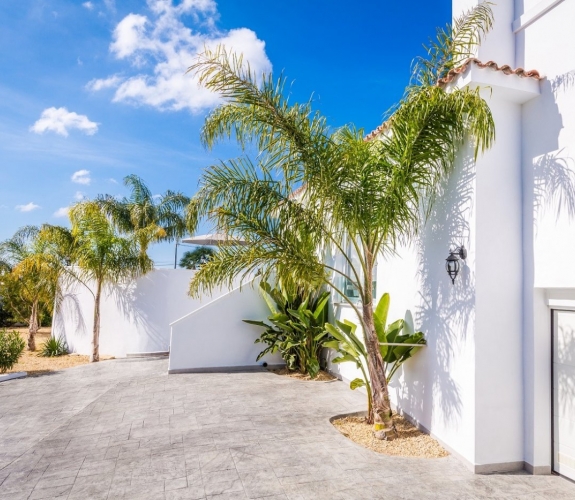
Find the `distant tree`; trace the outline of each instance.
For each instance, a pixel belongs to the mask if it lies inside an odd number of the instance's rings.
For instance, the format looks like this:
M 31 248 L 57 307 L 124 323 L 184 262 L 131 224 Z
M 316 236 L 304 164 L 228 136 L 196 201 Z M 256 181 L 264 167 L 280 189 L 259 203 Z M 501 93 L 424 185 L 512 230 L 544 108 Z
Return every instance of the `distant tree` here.
M 13 321 L 12 315 L 6 306 L 4 300 L 0 295 L 0 327 L 2 327 L 9 326 Z
M 215 252 L 212 248 L 205 246 L 201 246 L 193 250 L 185 252 L 180 260 L 179 265 L 182 268 L 195 270 L 199 269 L 201 265 L 208 262 L 215 253 Z
M 97 198 L 97 202 L 103 211 L 121 234 L 133 235 L 136 240 L 142 253 L 146 253 L 149 245 L 154 242 L 171 241 L 182 237 L 186 232 L 184 213 L 190 199 L 182 193 L 169 190 L 162 195 L 154 196 L 141 178 L 133 174 L 124 178 L 124 185 L 130 189 L 130 195 L 119 200 L 110 195 L 101 195 Z
M 0 243 L 0 265 L 2 272 L 0 287 L 0 294 L 3 303 L 15 319 L 26 322 L 29 326 L 28 348 L 31 352 L 35 350 L 35 336 L 40 326 L 40 318 L 45 317 L 47 312 L 51 313 L 56 295 L 58 278 L 61 266 L 60 256 L 53 252 L 53 247 L 46 239 L 41 236 L 41 228 L 34 226 L 27 226 L 18 230 L 12 238 Z

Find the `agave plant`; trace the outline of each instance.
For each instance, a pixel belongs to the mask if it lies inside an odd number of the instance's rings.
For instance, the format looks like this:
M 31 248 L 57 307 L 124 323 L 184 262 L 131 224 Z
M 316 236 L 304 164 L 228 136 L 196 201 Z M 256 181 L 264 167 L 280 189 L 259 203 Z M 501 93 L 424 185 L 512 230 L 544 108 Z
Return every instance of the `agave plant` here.
M 280 287 L 274 289 L 267 282 L 261 281 L 260 286 L 264 298 L 272 314 L 268 317 L 267 322 L 254 320 L 243 320 L 247 323 L 263 327 L 266 329 L 255 342 L 267 344 L 266 348 L 259 354 L 257 360 L 269 353 L 279 352 L 290 370 L 309 374 L 311 378 L 315 378 L 320 370 L 320 352 L 326 341 L 328 336 L 325 326 L 327 319 L 327 305 L 329 298 L 329 292 L 310 294 L 292 294 Z
M 415 331 L 411 312 L 407 309 L 404 319 L 399 319 L 388 325 L 387 320 L 390 302 L 390 295 L 386 292 L 381 298 L 374 311 L 374 321 L 386 375 L 386 380 L 388 384 L 401 365 L 414 355 L 426 342 L 424 335 L 421 331 Z M 371 389 L 366 369 L 367 363 L 367 352 L 364 345 L 355 334 L 357 327 L 353 322 L 346 320 L 342 322 L 336 321 L 336 325 L 327 324 L 326 329 L 334 339 L 325 343 L 325 347 L 331 347 L 341 354 L 333 359 L 332 363 L 353 362 L 362 371 L 363 379 L 357 378 L 351 381 L 350 386 L 352 390 L 365 386 L 368 394 L 368 414 L 372 413 L 371 400 Z
M 67 342 L 62 338 L 51 337 L 43 344 L 42 349 L 39 355 L 43 357 L 55 357 L 65 355 L 69 353 Z

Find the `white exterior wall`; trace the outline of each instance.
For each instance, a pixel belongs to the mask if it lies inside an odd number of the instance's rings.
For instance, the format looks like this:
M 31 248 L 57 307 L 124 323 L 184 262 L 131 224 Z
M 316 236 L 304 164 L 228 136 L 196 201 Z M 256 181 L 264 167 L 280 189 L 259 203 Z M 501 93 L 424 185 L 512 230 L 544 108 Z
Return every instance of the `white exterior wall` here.
M 428 346 L 407 363 L 390 389 L 393 401 L 478 471 L 514 469 L 523 467 L 538 474 L 551 471 L 551 350 L 550 307 L 575 307 L 575 265 L 571 262 L 575 243 L 575 75 L 575 2 L 550 0 L 507 0 L 494 6 L 495 26 L 477 53 L 480 60 L 537 70 L 547 78 L 540 81 L 473 67 L 455 84 L 488 87 L 485 93 L 496 122 L 496 145 L 475 163 L 463 153 L 416 247 L 399 251 L 400 257 L 378 263 L 378 293 L 391 292 L 393 319 L 401 317 L 407 307 L 415 313 L 416 326 L 427 334 Z M 462 243 L 469 249 L 467 266 L 452 288 L 444 268 L 449 247 Z M 476 0 L 453 0 L 454 16 L 480 2 Z M 353 369 L 341 366 L 340 373 L 348 379 L 358 375 Z
M 253 343 L 263 329 L 244 323 L 243 319 L 263 320 L 269 316 L 269 311 L 257 288 L 247 284 L 241 288 L 214 290 L 211 295 L 193 299 L 188 294 L 189 283 L 196 271 L 178 269 L 174 270 L 155 270 L 128 284 L 104 287 L 101 300 L 100 354 L 123 357 L 130 353 L 170 352 L 169 368 L 171 372 L 237 367 L 259 366 L 265 361 L 271 364 L 283 364 L 279 355 L 268 356 L 256 363 L 256 358 L 265 346 Z M 64 290 L 64 297 L 54 316 L 53 335 L 65 337 L 72 352 L 88 355 L 91 351 L 94 298 L 84 285 L 76 283 Z
M 548 300 L 558 294 L 573 296 L 575 292 L 575 268 L 573 264 L 575 199 L 575 57 L 572 52 L 575 47 L 575 4 L 570 0 L 556 1 L 516 0 L 516 65 L 539 70 L 546 77 L 541 86 L 541 96 L 524 105 L 522 111 L 522 160 L 524 203 L 523 210 L 524 245 L 524 368 L 525 460 L 538 471 L 548 471 L 551 465 L 551 315 Z
M 170 322 L 198 308 L 228 291 L 226 290 L 215 292 L 213 296 L 200 299 L 193 299 L 188 296 L 189 283 L 195 271 L 177 269 L 173 270 L 155 270 L 140 278 L 127 284 L 104 287 L 101 299 L 100 354 L 124 357 L 128 353 L 169 351 Z M 71 351 L 80 354 L 90 354 L 92 337 L 94 298 L 84 285 L 77 282 L 63 291 L 63 299 L 54 316 L 53 325 L 53 335 L 66 338 Z
M 267 345 L 253 342 L 262 334 L 262 328 L 245 323 L 242 319 L 264 320 L 271 314 L 260 293 L 259 288 L 250 283 L 224 294 L 171 324 L 169 373 L 196 371 L 212 368 L 252 367 L 261 365 L 265 362 L 271 364 L 284 364 L 279 354 L 268 355 L 256 362 L 258 355 Z

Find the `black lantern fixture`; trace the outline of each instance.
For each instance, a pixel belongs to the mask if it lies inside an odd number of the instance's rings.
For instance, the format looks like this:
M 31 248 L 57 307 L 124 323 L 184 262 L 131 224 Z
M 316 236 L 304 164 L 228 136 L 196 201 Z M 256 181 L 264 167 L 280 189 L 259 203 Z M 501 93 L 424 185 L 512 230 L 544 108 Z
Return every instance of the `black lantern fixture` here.
M 449 255 L 446 260 L 446 269 L 449 276 L 453 285 L 460 269 L 460 259 L 465 260 L 467 256 L 467 251 L 463 245 L 459 247 L 455 248 L 455 250 L 450 250 Z

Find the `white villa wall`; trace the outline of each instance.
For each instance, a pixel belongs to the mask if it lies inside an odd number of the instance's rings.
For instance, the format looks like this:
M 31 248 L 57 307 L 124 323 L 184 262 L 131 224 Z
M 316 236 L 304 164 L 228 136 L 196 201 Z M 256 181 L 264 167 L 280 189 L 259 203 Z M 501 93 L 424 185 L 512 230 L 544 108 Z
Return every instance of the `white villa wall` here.
M 170 352 L 169 369 L 172 373 L 222 368 L 259 366 L 264 362 L 271 364 L 284 364 L 278 354 L 267 356 L 259 361 L 255 360 L 265 346 L 253 343 L 261 333 L 261 328 L 243 323 L 243 319 L 263 320 L 269 315 L 269 311 L 257 288 L 249 284 L 229 290 L 225 288 L 214 290 L 212 294 L 196 299 L 189 297 L 188 288 L 195 271 L 178 269 L 174 270 L 154 270 L 143 277 L 126 284 L 105 287 L 101 299 L 100 354 L 123 357 L 131 353 Z M 76 283 L 66 287 L 63 299 L 55 314 L 53 324 L 53 335 L 65 337 L 72 352 L 90 355 L 92 335 L 94 297 L 83 284 Z
M 265 362 L 271 365 L 284 365 L 279 353 L 268 355 L 256 362 L 257 355 L 267 346 L 254 343 L 262 332 L 262 328 L 245 323 L 242 319 L 265 320 L 271 313 L 260 294 L 259 287 L 248 283 L 224 294 L 171 324 L 169 373 L 201 371 L 214 368 L 246 368 L 260 366 Z
M 407 307 L 414 312 L 417 327 L 427 334 L 428 346 L 407 363 L 390 387 L 393 401 L 478 471 L 514 469 L 524 466 L 537 474 L 551 471 L 551 359 L 550 304 L 560 304 L 567 300 L 575 308 L 575 266 L 572 261 L 575 238 L 572 221 L 575 214 L 575 60 L 571 51 L 575 46 L 575 2 L 550 0 L 508 0 L 494 5 L 495 26 L 478 51 L 479 60 L 536 70 L 547 77 L 541 82 L 487 69 L 471 68 L 456 84 L 489 88 L 483 95 L 489 102 L 496 124 L 496 145 L 475 163 L 463 154 L 415 248 L 400 249 L 398 257 L 378 263 L 378 293 L 391 292 L 392 306 L 391 318 L 400 318 Z M 467 266 L 452 287 L 444 267 L 449 247 L 464 243 L 469 250 Z M 480 0 L 453 0 L 454 15 L 478 4 Z M 351 365 L 334 366 L 346 380 L 358 375 Z M 353 319 L 351 308 L 341 306 L 339 315 Z
M 521 123 L 523 132 L 522 155 L 524 205 L 523 216 L 524 242 L 524 361 L 525 461 L 543 471 L 549 470 L 551 453 L 551 350 L 550 311 L 546 299 L 556 294 L 555 290 L 562 288 L 567 295 L 575 294 L 575 268 L 573 264 L 575 200 L 575 59 L 572 52 L 575 47 L 575 3 L 570 0 L 559 1 L 515 0 L 516 19 L 535 20 L 526 26 L 516 22 L 516 65 L 539 70 L 546 77 L 541 86 L 541 96 L 523 106 Z M 545 13 L 544 8 L 554 5 Z
M 123 357 L 130 353 L 169 351 L 170 322 L 209 302 L 213 298 L 223 294 L 226 290 L 216 292 L 212 298 L 192 299 L 187 293 L 190 281 L 195 271 L 176 269 L 174 270 L 155 270 L 136 280 L 124 285 L 108 286 L 104 288 L 101 300 L 101 316 L 100 349 L 101 354 Z M 64 336 L 72 352 L 89 355 L 92 336 L 94 297 L 83 284 L 75 283 L 64 290 L 63 299 L 55 314 L 53 324 L 53 332 L 55 336 Z

